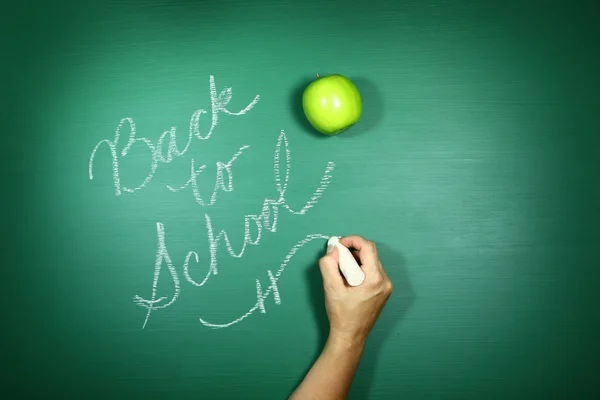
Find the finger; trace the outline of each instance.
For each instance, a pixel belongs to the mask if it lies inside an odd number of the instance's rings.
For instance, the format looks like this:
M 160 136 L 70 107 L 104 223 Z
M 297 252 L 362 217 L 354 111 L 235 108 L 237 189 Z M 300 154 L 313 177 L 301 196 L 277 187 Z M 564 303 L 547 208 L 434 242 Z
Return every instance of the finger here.
M 344 286 L 344 280 L 339 270 L 339 262 L 337 249 L 334 249 L 332 252 L 327 254 L 319 259 L 319 265 L 322 277 L 325 285 L 335 287 L 340 286 Z
M 339 242 L 349 249 L 356 249 L 359 253 L 363 251 L 377 255 L 377 250 L 375 244 L 371 241 L 368 240 L 361 236 L 357 235 L 350 235 L 348 236 L 344 236 L 339 239 Z
M 378 256 L 377 249 L 374 243 L 358 235 L 344 236 L 340 240 L 341 244 L 348 248 L 352 248 L 357 249 L 360 260 L 360 262 L 365 270 L 373 270 L 379 268 L 378 264 L 379 260 Z

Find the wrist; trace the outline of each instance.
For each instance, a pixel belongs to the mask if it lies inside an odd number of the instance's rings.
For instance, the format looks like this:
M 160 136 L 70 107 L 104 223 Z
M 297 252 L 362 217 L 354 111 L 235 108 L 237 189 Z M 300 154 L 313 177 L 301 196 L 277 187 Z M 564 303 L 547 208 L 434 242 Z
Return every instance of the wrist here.
M 362 337 L 361 335 L 350 335 L 342 333 L 335 332 L 331 331 L 327 340 L 326 346 L 337 351 L 352 352 L 359 351 L 360 353 L 364 349 L 366 341 L 366 337 Z

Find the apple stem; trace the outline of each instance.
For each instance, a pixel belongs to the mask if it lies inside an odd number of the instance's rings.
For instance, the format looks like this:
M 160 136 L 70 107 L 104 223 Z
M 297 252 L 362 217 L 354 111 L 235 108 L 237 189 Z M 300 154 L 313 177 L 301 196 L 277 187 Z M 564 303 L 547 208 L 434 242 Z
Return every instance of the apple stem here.
M 316 73 L 317 78 L 321 78 L 320 77 L 319 73 Z

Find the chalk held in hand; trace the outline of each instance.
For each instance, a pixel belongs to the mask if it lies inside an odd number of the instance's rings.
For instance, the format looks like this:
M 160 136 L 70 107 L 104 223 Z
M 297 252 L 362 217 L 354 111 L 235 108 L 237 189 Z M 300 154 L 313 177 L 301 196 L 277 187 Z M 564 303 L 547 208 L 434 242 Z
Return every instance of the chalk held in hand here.
M 350 286 L 358 286 L 362 284 L 365 278 L 365 274 L 364 273 L 356 261 L 350 250 L 339 242 L 340 237 L 333 236 L 328 239 L 328 246 L 335 246 L 338 250 L 340 270 Z

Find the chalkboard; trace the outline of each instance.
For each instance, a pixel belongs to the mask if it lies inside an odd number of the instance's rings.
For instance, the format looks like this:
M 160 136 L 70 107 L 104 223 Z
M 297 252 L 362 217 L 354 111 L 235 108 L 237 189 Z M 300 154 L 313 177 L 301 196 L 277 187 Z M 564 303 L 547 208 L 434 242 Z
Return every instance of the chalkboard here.
M 3 6 L 3 220 L 4 353 L 3 398 L 147 398 L 283 399 L 295 389 L 320 351 L 328 332 L 318 260 L 330 235 L 359 234 L 376 242 L 384 266 L 396 288 L 371 335 L 351 389 L 350 398 L 391 399 L 591 398 L 598 395 L 600 264 L 598 260 L 600 185 L 598 6 L 593 2 L 386 1 L 230 1 L 21 2 Z M 359 123 L 338 135 L 327 137 L 311 127 L 302 112 L 302 91 L 318 75 L 341 74 L 354 81 L 364 101 Z

